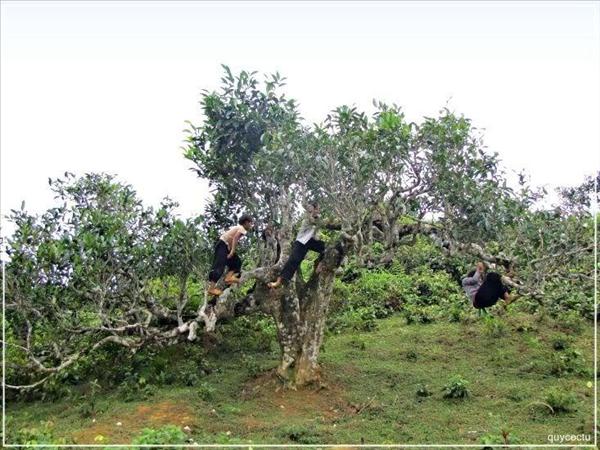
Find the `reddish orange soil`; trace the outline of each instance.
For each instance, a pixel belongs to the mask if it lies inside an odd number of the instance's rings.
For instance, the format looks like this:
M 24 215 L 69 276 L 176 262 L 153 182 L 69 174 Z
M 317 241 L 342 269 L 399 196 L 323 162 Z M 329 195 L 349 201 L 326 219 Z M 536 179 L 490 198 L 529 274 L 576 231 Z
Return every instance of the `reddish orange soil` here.
M 130 444 L 132 435 L 138 434 L 144 428 L 155 428 L 170 424 L 183 427 L 187 425 L 193 430 L 197 424 L 194 413 L 191 407 L 183 403 L 175 403 L 171 401 L 165 401 L 154 404 L 140 405 L 134 411 L 124 414 L 124 418 L 111 415 L 105 418 L 100 417 L 92 426 L 73 434 L 73 438 L 77 444 L 98 444 L 109 442 L 113 444 Z M 94 441 L 99 434 L 106 439 L 102 442 Z M 121 427 L 115 424 L 121 421 Z
M 302 417 L 321 417 L 326 421 L 334 421 L 346 414 L 354 414 L 354 410 L 343 397 L 342 392 L 336 383 L 324 383 L 320 386 L 309 386 L 295 390 L 283 388 L 280 381 L 275 377 L 273 372 L 269 372 L 246 384 L 242 392 L 242 398 L 253 399 L 261 411 L 278 410 L 283 418 Z M 246 419 L 245 423 L 249 430 L 262 427 L 266 425 L 252 417 Z
M 139 434 L 143 428 L 157 428 L 170 424 L 182 427 L 189 426 L 192 432 L 200 428 L 208 432 L 223 432 L 238 427 L 246 432 L 268 431 L 274 428 L 273 417 L 278 422 L 285 423 L 297 418 L 318 417 L 325 422 L 334 423 L 344 416 L 358 413 L 358 405 L 351 405 L 343 398 L 343 391 L 336 382 L 326 382 L 318 386 L 310 386 L 296 390 L 284 388 L 272 370 L 247 383 L 240 394 L 240 401 L 251 403 L 251 411 L 257 411 L 235 419 L 236 423 L 232 423 L 231 419 L 224 421 L 219 419 L 218 405 L 213 413 L 209 410 L 199 411 L 184 402 L 165 401 L 140 405 L 119 417 L 115 414 L 106 414 L 106 417 L 99 417 L 96 422 L 86 429 L 73 434 L 73 438 L 77 444 L 129 444 L 133 436 Z M 98 435 L 105 437 L 103 441 L 94 441 Z M 116 422 L 121 422 L 121 426 L 117 426 Z

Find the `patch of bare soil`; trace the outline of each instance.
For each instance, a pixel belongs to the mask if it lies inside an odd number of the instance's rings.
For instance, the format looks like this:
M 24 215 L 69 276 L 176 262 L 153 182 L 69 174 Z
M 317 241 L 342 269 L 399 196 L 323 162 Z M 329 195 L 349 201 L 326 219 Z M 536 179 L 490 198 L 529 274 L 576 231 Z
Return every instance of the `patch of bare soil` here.
M 241 394 L 242 399 L 255 401 L 263 416 L 281 416 L 284 420 L 296 417 L 301 418 L 309 418 L 320 417 L 327 422 L 334 422 L 345 415 L 357 413 L 355 408 L 344 399 L 343 390 L 339 385 L 332 381 L 325 380 L 319 384 L 296 389 L 286 388 L 276 376 L 273 370 L 260 376 L 246 384 Z M 273 427 L 272 423 L 268 424 L 253 417 L 245 417 L 244 423 L 249 431 L 264 428 Z
M 184 403 L 176 403 L 169 400 L 157 403 L 140 405 L 133 411 L 127 413 L 120 417 L 113 415 L 98 418 L 96 423 L 84 430 L 79 431 L 73 434 L 73 438 L 77 444 L 100 444 L 109 442 L 113 444 L 127 444 L 131 442 L 132 437 L 136 435 L 144 428 L 157 428 L 170 424 L 183 427 L 188 425 L 192 430 L 197 423 L 192 408 Z M 102 436 L 103 440 L 96 440 L 97 436 Z

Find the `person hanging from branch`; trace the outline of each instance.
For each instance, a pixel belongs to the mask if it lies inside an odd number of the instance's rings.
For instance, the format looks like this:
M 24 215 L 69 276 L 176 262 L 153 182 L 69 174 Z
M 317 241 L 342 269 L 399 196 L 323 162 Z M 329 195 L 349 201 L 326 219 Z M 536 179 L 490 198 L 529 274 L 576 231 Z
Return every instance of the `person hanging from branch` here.
M 215 245 L 214 250 L 214 261 L 209 276 L 209 284 L 208 293 L 213 296 L 220 296 L 223 291 L 216 286 L 224 271 L 227 266 L 228 271 L 224 279 L 225 283 L 229 285 L 239 282 L 239 277 L 241 273 L 242 261 L 236 253 L 236 249 L 239 239 L 247 234 L 247 232 L 253 228 L 254 223 L 253 218 L 245 214 L 240 217 L 237 225 L 230 228 L 220 236 Z
M 511 295 L 507 287 L 503 284 L 501 275 L 495 272 L 487 272 L 484 262 L 478 262 L 475 270 L 469 273 L 462 281 L 463 288 L 475 308 L 485 310 L 485 308 L 493 306 L 501 299 L 505 301 L 505 307 L 516 299 L 516 295 Z
M 284 280 L 288 282 L 292 279 L 309 250 L 315 251 L 319 254 L 316 271 L 319 272 L 321 267 L 320 265 L 326 245 L 319 239 L 319 228 L 323 227 L 329 229 L 340 230 L 341 226 L 329 223 L 325 224 L 322 222 L 318 203 L 313 202 L 308 205 L 295 241 L 292 246 L 292 251 L 281 272 L 276 281 L 266 284 L 270 288 L 276 288 L 280 286 Z

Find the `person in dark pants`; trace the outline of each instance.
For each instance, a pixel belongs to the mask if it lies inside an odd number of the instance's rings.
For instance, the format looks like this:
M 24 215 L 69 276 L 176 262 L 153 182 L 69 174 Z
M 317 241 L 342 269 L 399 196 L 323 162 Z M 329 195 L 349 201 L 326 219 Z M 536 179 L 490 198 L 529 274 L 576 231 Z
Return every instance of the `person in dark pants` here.
M 224 280 L 229 285 L 239 282 L 239 276 L 241 273 L 242 262 L 238 255 L 235 253 L 238 241 L 242 237 L 253 227 L 253 219 L 247 215 L 240 216 L 237 226 L 232 227 L 221 235 L 214 248 L 214 261 L 209 276 L 209 284 L 208 293 L 213 296 L 218 296 L 222 294 L 222 290 L 215 286 L 221 277 L 226 267 L 229 268 Z
M 477 266 L 476 270 L 468 274 L 462 281 L 462 285 L 465 292 L 472 302 L 473 306 L 478 309 L 484 309 L 492 306 L 502 299 L 505 301 L 505 305 L 512 303 L 516 298 L 510 295 L 508 288 L 503 283 L 500 274 L 493 272 L 486 273 L 485 266 L 481 261 Z
M 291 253 L 276 281 L 267 284 L 269 288 L 276 288 L 280 286 L 284 280 L 289 283 L 309 250 L 319 253 L 318 261 L 320 264 L 325 248 L 325 244 L 318 239 L 318 230 L 323 225 L 321 221 L 320 212 L 318 204 L 314 203 L 308 205 L 305 216 L 301 224 L 300 229 L 293 244 Z M 326 225 L 327 228 L 336 229 L 340 228 L 333 225 Z M 319 271 L 319 266 L 317 266 L 317 271 Z

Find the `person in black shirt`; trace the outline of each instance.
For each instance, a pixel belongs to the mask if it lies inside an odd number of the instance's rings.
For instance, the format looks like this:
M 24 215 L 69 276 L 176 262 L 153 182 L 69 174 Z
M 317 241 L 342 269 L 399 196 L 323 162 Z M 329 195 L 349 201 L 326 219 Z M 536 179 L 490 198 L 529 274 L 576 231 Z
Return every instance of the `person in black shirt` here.
M 493 306 L 501 299 L 505 301 L 505 305 L 512 303 L 516 298 L 516 296 L 511 296 L 508 289 L 502 281 L 501 275 L 495 272 L 491 272 L 485 273 L 485 267 L 483 263 L 478 263 L 476 270 L 472 272 L 462 280 L 462 286 L 472 302 L 473 307 L 481 309 Z

